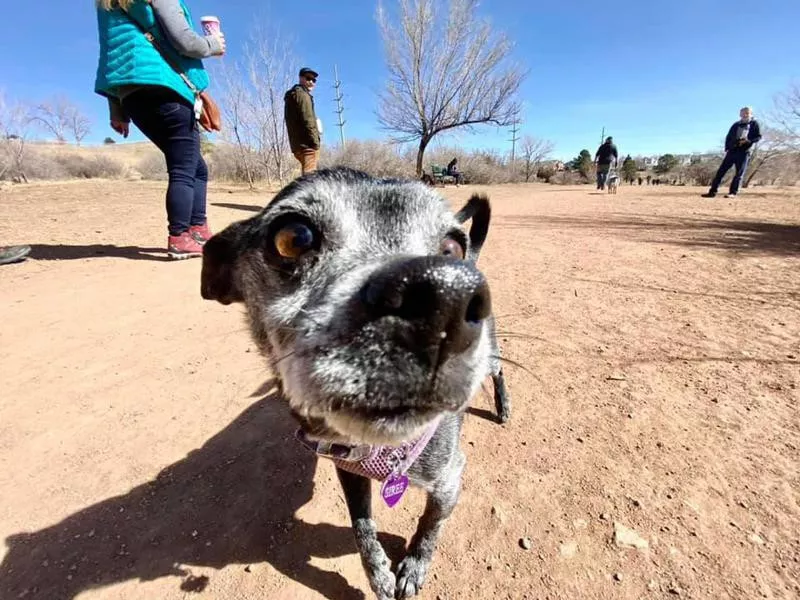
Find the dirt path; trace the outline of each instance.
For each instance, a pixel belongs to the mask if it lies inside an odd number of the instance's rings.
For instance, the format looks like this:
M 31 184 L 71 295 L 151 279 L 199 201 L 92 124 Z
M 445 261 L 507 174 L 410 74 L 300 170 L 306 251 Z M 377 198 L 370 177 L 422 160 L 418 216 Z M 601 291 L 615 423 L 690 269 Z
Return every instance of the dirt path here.
M 749 192 L 736 201 L 699 199 L 696 190 L 623 188 L 615 199 L 580 188 L 505 186 L 488 189 L 496 214 L 481 264 L 491 281 L 506 356 L 529 369 L 507 369 L 514 410 L 511 423 L 501 428 L 481 415 L 492 407 L 488 397 L 477 397 L 462 438 L 468 461 L 462 500 L 447 527 L 423 598 L 455 599 L 700 598 L 715 599 L 798 598 L 800 587 L 800 196 Z M 0 553 L 0 598 L 165 600 L 195 597 L 230 599 L 357 599 L 368 591 L 331 464 L 315 461 L 291 440 L 291 426 L 244 329 L 240 308 L 205 302 L 199 296 L 200 262 L 161 262 L 164 237 L 161 184 L 94 182 L 26 186 L 0 192 L 0 242 L 34 244 L 34 260 L 0 269 Z M 397 558 L 422 508 L 422 495 L 414 493 L 393 510 L 376 508 L 389 553 Z M 269 197 L 216 188 L 211 195 L 213 225 L 245 217 Z M 617 545 L 626 527 L 640 549 Z M 470 188 L 445 190 L 456 203 L 465 200 Z

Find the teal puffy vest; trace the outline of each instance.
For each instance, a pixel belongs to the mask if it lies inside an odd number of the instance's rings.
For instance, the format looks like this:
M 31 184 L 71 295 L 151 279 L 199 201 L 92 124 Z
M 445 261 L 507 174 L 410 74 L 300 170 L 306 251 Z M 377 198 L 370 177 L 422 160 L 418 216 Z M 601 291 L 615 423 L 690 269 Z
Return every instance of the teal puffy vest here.
M 172 89 L 193 104 L 195 95 L 176 72 L 165 61 L 136 25 L 129 18 L 120 8 L 107 11 L 98 7 L 97 13 L 100 51 L 94 91 L 104 96 L 116 97 L 115 88 L 125 85 L 157 85 Z M 202 91 L 208 87 L 209 79 L 201 60 L 183 56 L 174 50 L 164 35 L 149 4 L 138 0 L 130 6 L 129 13 L 155 36 L 161 48 L 171 52 L 173 59 L 198 89 Z M 191 26 L 191 15 L 185 3 L 181 0 L 181 5 Z

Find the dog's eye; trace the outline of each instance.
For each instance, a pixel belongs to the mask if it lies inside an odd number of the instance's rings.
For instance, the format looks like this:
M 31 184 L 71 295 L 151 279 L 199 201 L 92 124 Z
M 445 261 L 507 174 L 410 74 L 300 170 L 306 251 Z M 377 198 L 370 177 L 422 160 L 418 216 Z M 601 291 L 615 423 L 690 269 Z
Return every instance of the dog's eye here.
M 459 242 L 452 238 L 445 238 L 442 243 L 440 249 L 441 254 L 445 256 L 451 256 L 458 259 L 464 259 L 464 248 Z
M 275 235 L 274 240 L 275 249 L 281 257 L 291 259 L 296 259 L 314 247 L 314 233 L 309 227 L 302 223 L 289 223 L 281 228 Z

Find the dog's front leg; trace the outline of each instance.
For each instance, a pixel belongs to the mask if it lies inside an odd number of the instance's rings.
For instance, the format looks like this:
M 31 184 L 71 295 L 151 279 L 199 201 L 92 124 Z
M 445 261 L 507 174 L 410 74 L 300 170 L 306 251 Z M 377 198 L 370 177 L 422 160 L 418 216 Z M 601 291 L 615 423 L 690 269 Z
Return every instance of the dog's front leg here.
M 360 476 L 337 468 L 337 473 L 344 492 L 354 531 L 357 548 L 359 552 L 372 589 L 380 600 L 394 600 L 396 587 L 395 576 L 391 570 L 391 563 L 383 548 L 377 538 L 377 527 L 371 516 L 371 483 L 369 479 Z
M 490 330 L 491 356 L 490 360 L 496 410 L 499 423 L 506 423 L 510 417 L 510 402 L 505 384 L 504 376 L 502 368 L 501 355 L 496 330 L 496 322 L 493 316 L 490 321 Z
M 406 599 L 418 594 L 424 584 L 442 527 L 451 514 L 458 500 L 461 486 L 461 477 L 466 458 L 457 448 L 455 454 L 443 477 L 435 483 L 428 493 L 425 511 L 420 519 L 417 530 L 409 546 L 408 554 L 397 568 L 397 599 Z

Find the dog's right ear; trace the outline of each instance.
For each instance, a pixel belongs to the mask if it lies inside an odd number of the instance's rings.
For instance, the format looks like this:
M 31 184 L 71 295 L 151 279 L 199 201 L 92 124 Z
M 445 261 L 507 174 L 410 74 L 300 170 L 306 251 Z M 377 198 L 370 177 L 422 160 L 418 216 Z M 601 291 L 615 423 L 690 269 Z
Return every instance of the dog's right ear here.
M 467 204 L 456 213 L 455 217 L 458 222 L 462 224 L 471 219 L 472 220 L 469 231 L 469 246 L 466 258 L 472 262 L 477 262 L 480 251 L 488 233 L 489 226 L 491 215 L 491 210 L 488 196 L 475 194 L 468 200 Z
M 230 225 L 207 241 L 203 249 L 203 261 L 201 275 L 201 296 L 207 300 L 215 300 L 225 305 L 244 300 L 236 280 L 236 264 L 240 251 L 242 238 L 245 227 L 245 221 L 240 221 Z

